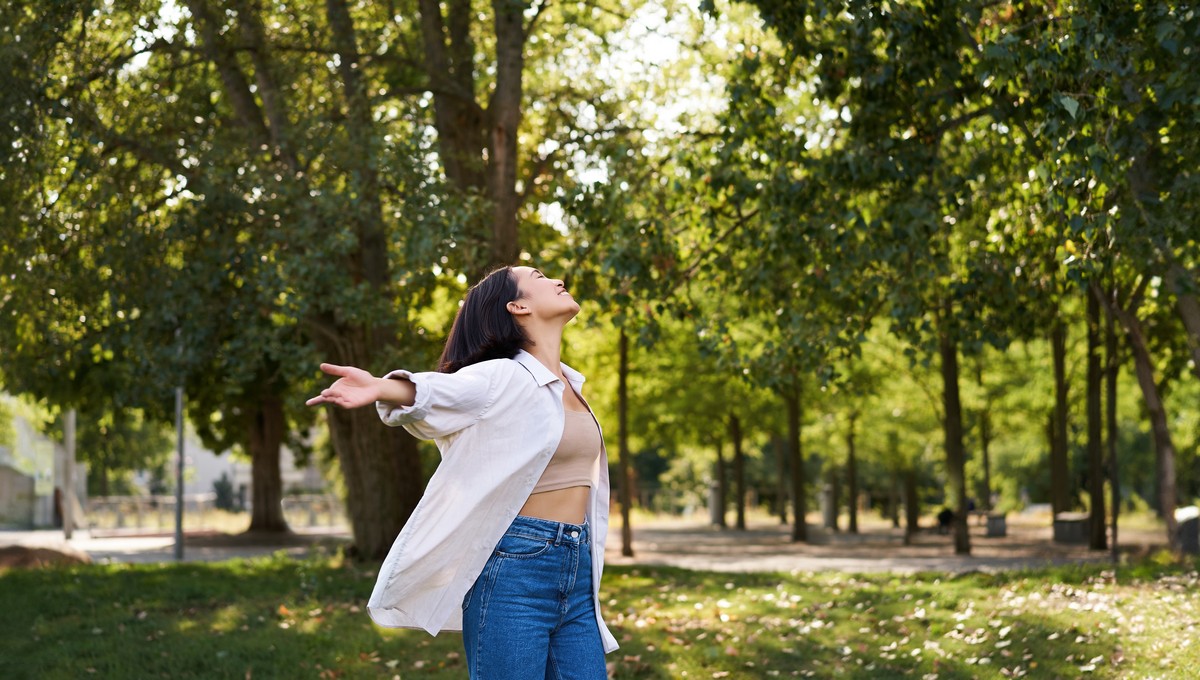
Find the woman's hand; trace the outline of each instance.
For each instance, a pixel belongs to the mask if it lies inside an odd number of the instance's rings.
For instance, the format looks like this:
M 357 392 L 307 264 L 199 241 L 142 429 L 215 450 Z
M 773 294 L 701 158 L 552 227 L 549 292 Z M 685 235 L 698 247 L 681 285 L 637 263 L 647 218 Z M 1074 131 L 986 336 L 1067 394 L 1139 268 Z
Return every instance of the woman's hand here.
M 340 377 L 329 387 L 321 391 L 319 395 L 308 400 L 305 404 L 310 406 L 326 403 L 334 404 L 343 408 L 355 408 L 372 404 L 380 398 L 380 379 L 375 377 L 367 371 L 356 367 L 321 363 L 319 369 L 328 374 Z

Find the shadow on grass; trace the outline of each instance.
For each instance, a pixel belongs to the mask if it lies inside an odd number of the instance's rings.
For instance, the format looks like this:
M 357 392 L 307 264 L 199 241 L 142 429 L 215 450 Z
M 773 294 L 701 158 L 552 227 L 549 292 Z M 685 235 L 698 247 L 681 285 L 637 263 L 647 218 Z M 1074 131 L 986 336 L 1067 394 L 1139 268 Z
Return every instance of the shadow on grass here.
M 1113 623 L 1124 608 L 1132 619 L 1138 609 L 1130 600 L 1130 590 L 1154 607 L 1155 592 L 1176 577 L 1194 584 L 1196 563 L 1176 565 L 1137 565 L 1112 571 L 1102 566 L 1075 566 L 994 574 L 847 575 L 843 574 L 717 574 L 661 568 L 613 569 L 605 586 L 621 608 L 608 613 L 623 647 L 616 657 L 616 678 L 727 677 L 839 677 L 862 678 L 915 677 L 962 678 L 989 677 L 1126 677 L 1129 660 L 1140 652 Z M 1157 658 L 1143 668 L 1158 673 Z
M 390 677 L 417 666 L 434 669 L 454 665 L 461 642 L 452 635 L 433 639 L 421 632 L 384 630 L 372 625 L 364 607 L 375 577 L 369 569 L 334 559 L 296 560 L 284 556 L 219 563 L 148 565 L 95 565 L 66 569 L 14 572 L 0 575 L 7 615 L 0 620 L 0 678 L 80 678 L 92 675 L 115 678 L 209 678 Z
M 1064 567 L 1021 572 L 964 575 L 728 574 L 655 567 L 614 567 L 607 570 L 602 596 L 606 617 L 623 648 L 608 657 L 616 678 L 901 677 L 971 678 L 976 677 L 1112 677 L 1134 673 L 1163 675 L 1158 665 L 1136 665 L 1141 657 L 1157 662 L 1112 622 L 1140 608 L 1153 611 L 1165 589 L 1193 604 L 1196 563 L 1169 565 L 1149 563 L 1111 570 L 1101 566 Z M 95 565 L 0 574 L 4 616 L 0 618 L 0 678 L 162 677 L 183 678 L 464 678 L 460 635 L 382 629 L 371 622 L 364 609 L 374 580 L 373 568 L 329 556 L 298 560 L 280 556 L 215 563 L 151 565 Z M 1123 665 L 1113 666 L 1115 650 L 1120 650 Z

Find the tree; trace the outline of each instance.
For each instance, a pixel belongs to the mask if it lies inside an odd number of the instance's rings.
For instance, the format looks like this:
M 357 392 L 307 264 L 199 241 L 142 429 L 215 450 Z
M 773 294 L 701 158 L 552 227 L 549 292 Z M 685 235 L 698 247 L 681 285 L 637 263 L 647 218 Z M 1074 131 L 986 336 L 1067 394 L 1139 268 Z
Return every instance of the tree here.
M 1030 42 L 1034 55 L 1052 67 L 1055 76 L 1030 87 L 1046 112 L 1042 129 L 1048 153 L 1037 172 L 1047 180 L 1046 202 L 1061 218 L 1069 235 L 1062 258 L 1071 263 L 1074 274 L 1124 327 L 1153 431 L 1157 456 L 1159 507 L 1166 521 L 1169 540 L 1174 544 L 1175 468 L 1176 451 L 1162 399 L 1163 377 L 1154 363 L 1145 324 L 1160 305 L 1146 302 L 1147 294 L 1156 295 L 1158 273 L 1165 272 L 1164 297 L 1174 297 L 1181 331 L 1159 325 L 1156 335 L 1169 355 L 1195 346 L 1194 310 L 1197 251 L 1191 227 L 1176 216 L 1192 212 L 1197 196 L 1194 135 L 1184 133 L 1197 121 L 1194 102 L 1200 89 L 1197 55 L 1182 46 L 1200 32 L 1200 21 L 1185 3 L 1158 3 L 1143 10 L 1087 2 L 1074 9 L 1069 19 L 1051 10 L 1035 13 L 1033 22 L 1040 39 Z M 1058 47 L 1050 47 L 1068 31 L 1075 37 Z
M 369 292 L 389 287 L 386 240 L 375 181 L 367 127 L 375 125 L 354 62 L 357 49 L 345 31 L 345 5 L 330 2 L 323 17 L 285 8 L 277 23 L 267 22 L 255 3 L 238 3 L 219 13 L 197 0 L 186 14 L 124 4 L 107 6 L 95 14 L 68 15 L 61 36 L 77 28 L 88 38 L 78 44 L 57 46 L 36 99 L 43 139 L 71 146 L 65 184 L 50 184 L 58 167 L 37 168 L 28 187 L 32 198 L 54 196 L 55 205 L 40 213 L 39 223 L 67 223 L 71 237 L 55 244 L 30 226 L 21 255 L 34 266 L 24 272 L 23 290 L 37 290 L 37 276 L 73 273 L 62 285 L 65 304 L 89 309 L 95 338 L 65 331 L 61 350 L 75 362 L 56 382 L 76 400 L 89 397 L 88 375 L 99 375 L 76 350 L 92 346 L 96 367 L 109 367 L 107 391 L 164 410 L 161 394 L 176 383 L 200 376 L 188 389 L 200 397 L 193 405 L 220 403 L 230 417 L 207 429 L 238 438 L 256 462 L 276 460 L 284 429 L 281 406 L 298 381 L 280 370 L 318 338 L 331 360 L 371 365 L 369 353 L 391 344 L 386 318 L 394 296 Z M 359 548 L 369 555 L 384 550 L 419 495 L 421 476 L 415 445 L 365 419 L 366 413 L 342 417 L 335 435 L 352 488 L 348 502 Z M 277 475 L 257 488 L 256 510 L 277 510 L 255 527 L 280 528 Z M 344 65 L 332 88 L 308 75 L 332 53 Z M 41 332 L 15 328 L 18 338 L 54 337 L 53 326 L 67 316 L 64 310 L 47 316 Z M 318 48 L 284 51 L 292 30 L 309 34 Z M 213 325 L 213 305 L 224 302 L 236 323 Z M 376 434 L 359 441 L 345 431 L 356 419 Z M 385 478 L 399 494 L 365 488 Z M 316 103 L 345 101 L 348 114 Z M 55 347 L 42 344 L 29 352 L 54 355 Z M 344 155 L 327 146 L 343 135 Z M 262 32 L 266 24 L 280 27 L 273 36 Z M 289 315 L 301 320 L 299 329 L 290 329 Z M 211 422 L 208 414 L 192 414 L 201 423 Z M 100 203 L 106 210 L 80 210 Z
M 9 108 L 32 105 L 34 125 L 15 115 L 11 131 L 25 144 L 21 209 L 29 219 L 50 196 L 58 207 L 37 218 L 50 223 L 78 223 L 79 241 L 96 245 L 111 258 L 96 265 L 112 282 L 77 289 L 103 291 L 119 281 L 131 297 L 98 308 L 143 319 L 103 318 L 107 333 L 99 351 L 109 364 L 131 372 L 132 357 L 144 358 L 157 376 L 188 381 L 192 415 L 215 442 L 261 452 L 267 479 L 282 434 L 305 422 L 297 403 L 315 376 L 293 370 L 314 357 L 379 371 L 400 362 L 431 363 L 435 346 L 423 308 L 439 298 L 434 291 L 461 288 L 457 275 L 516 258 L 518 208 L 538 191 L 542 165 L 521 191 L 518 137 L 528 41 L 551 5 L 495 3 L 491 29 L 482 29 L 460 2 L 443 20 L 438 5 L 423 3 L 422 28 L 443 24 L 446 60 L 439 59 L 437 36 L 415 25 L 392 3 L 359 7 L 342 1 L 273 5 L 253 0 L 188 0 L 185 4 L 119 2 L 85 13 L 81 2 L 40 16 L 27 7 L 12 11 L 33 48 L 14 51 L 13 73 L 32 59 L 37 67 Z M 381 556 L 415 505 L 424 483 L 416 441 L 401 431 L 380 427 L 372 412 L 327 414 L 348 494 L 348 508 L 357 546 L 364 555 Z M 11 271 L 50 253 L 54 267 L 92 272 L 94 253 L 76 257 L 30 227 Z M 237 323 L 206 325 L 222 296 L 228 296 Z M 96 202 L 96 193 L 112 205 L 105 211 L 74 212 Z M 428 92 L 439 101 L 432 121 L 421 102 Z M 475 93 L 494 92 L 486 110 L 474 104 Z M 470 120 L 456 118 L 446 99 L 461 103 Z M 70 143 L 69 162 L 52 147 L 58 141 Z M 38 290 L 42 283 L 27 273 L 22 290 Z M 212 296 L 189 300 L 189 283 Z M 496 70 L 479 67 L 486 54 L 495 54 Z M 618 22 L 610 18 L 589 22 L 604 31 Z M 235 372 L 240 384 L 208 380 Z M 180 357 L 174 329 L 187 349 Z M 63 344 L 71 352 L 79 337 Z
M 1102 2 L 1073 9 L 1070 19 L 1039 3 L 994 4 L 965 2 L 934 6 L 831 2 L 784 3 L 766 0 L 754 3 L 787 48 L 791 62 L 812 69 L 811 92 L 843 121 L 829 157 L 841 166 L 840 176 L 861 196 L 876 196 L 878 225 L 890 229 L 888 242 L 876 241 L 875 257 L 899 273 L 890 286 L 889 303 L 895 330 L 941 360 L 947 457 L 959 516 L 955 534 L 957 551 L 968 551 L 962 488 L 963 434 L 958 365 L 960 351 L 982 340 L 1004 343 L 1004 338 L 985 324 L 988 306 L 972 302 L 985 282 L 996 283 L 995 269 L 967 248 L 990 221 L 1012 219 L 978 190 L 985 185 L 1024 185 L 1035 177 L 1054 177 L 1055 192 L 1040 202 L 1050 243 L 1066 248 L 1081 229 L 1098 233 L 1082 215 L 1107 215 L 1105 175 L 1087 183 L 1086 163 L 1104 162 L 1099 139 L 1115 130 L 1109 125 L 1080 126 L 1087 96 L 1110 100 L 1125 87 L 1111 76 L 1148 66 L 1146 85 L 1132 84 L 1137 96 L 1123 98 L 1122 105 L 1151 99 L 1147 88 L 1159 75 L 1152 66 L 1170 58 L 1191 26 L 1172 5 L 1159 5 L 1154 12 L 1111 11 Z M 1165 105 L 1150 108 L 1133 129 L 1158 130 L 1153 121 L 1179 120 L 1176 108 L 1194 86 L 1179 72 L 1157 91 Z M 1053 437 L 1062 461 L 1065 391 L 1060 379 Z M 1054 72 L 1054 77 L 1030 76 L 1028 64 L 1040 64 Z M 1048 150 L 1038 138 L 1071 140 Z M 1060 150 L 1081 162 L 1057 163 Z M 1022 163 L 1037 168 L 1036 173 L 1020 172 Z M 1190 192 L 1191 180 L 1174 185 Z M 1137 42 L 1153 34 L 1151 45 Z M 1061 330 L 1052 333 L 1060 347 Z M 913 268 L 914 255 L 924 266 Z
M 159 423 L 148 419 L 139 411 L 131 409 L 103 412 L 102 408 L 81 414 L 76 448 L 80 459 L 88 464 L 89 472 L 88 486 L 89 494 L 106 496 L 113 492 L 111 484 L 115 475 L 165 466 L 173 452 L 174 440 L 170 432 Z

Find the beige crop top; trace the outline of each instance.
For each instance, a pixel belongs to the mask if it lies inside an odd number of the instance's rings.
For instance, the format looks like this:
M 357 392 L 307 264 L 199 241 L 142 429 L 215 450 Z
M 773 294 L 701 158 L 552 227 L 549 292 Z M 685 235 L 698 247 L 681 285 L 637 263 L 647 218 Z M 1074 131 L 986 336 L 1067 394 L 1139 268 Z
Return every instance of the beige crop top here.
M 532 493 L 537 493 L 579 486 L 591 487 L 592 470 L 601 451 L 601 435 L 592 415 L 588 412 L 565 410 L 564 430 L 559 444 Z

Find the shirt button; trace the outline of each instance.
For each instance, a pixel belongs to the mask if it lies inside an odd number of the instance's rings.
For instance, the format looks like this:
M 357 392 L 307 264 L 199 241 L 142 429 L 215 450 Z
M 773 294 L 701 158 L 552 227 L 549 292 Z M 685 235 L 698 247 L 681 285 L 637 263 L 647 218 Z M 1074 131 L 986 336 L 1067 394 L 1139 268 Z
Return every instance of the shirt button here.
M 578 538 L 579 536 L 579 532 L 577 531 L 572 531 L 570 535 L 571 535 L 572 538 Z

